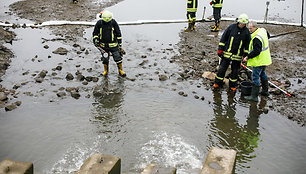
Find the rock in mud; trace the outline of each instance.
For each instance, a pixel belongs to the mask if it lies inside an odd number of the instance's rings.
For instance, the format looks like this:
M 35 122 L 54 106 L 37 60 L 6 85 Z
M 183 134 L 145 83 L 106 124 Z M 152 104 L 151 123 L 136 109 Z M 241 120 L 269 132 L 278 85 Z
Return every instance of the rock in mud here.
M 74 91 L 72 93 L 71 91 L 71 96 L 76 99 L 79 99 L 80 98 L 80 94 L 78 92 Z
M 66 91 L 72 93 L 70 92 L 77 91 L 78 91 L 78 88 L 72 87 L 66 87 Z
M 47 70 L 43 70 L 39 73 L 39 77 L 44 78 L 45 78 L 46 74 L 47 76 L 48 71 Z
M 61 71 L 62 70 L 62 66 L 58 66 L 54 69 Z
M 97 77 L 93 77 L 92 80 L 94 82 L 98 82 L 99 78 Z
M 78 74 L 76 78 L 77 78 L 78 81 L 83 81 L 85 78 L 82 74 Z
M 51 53 L 62 55 L 67 55 L 68 51 L 66 48 L 60 47 L 58 48 L 54 51 Z
M 66 77 L 65 77 L 67 81 L 73 80 L 74 78 L 74 77 L 71 73 L 67 73 Z
M 7 95 L 3 92 L 0 92 L 0 101 L 4 101 L 8 100 L 8 99 Z
M 18 106 L 19 106 L 23 103 L 21 101 L 17 101 L 14 103 Z
M 13 104 L 8 105 L 5 107 L 5 111 L 11 111 L 17 108 L 17 106 L 14 102 Z
M 93 78 L 92 76 L 88 76 L 86 77 L 85 78 L 85 79 L 87 82 L 91 82 Z
M 66 93 L 62 91 L 63 92 L 59 92 L 58 91 L 57 96 L 60 97 L 66 96 Z
M 37 83 L 42 83 L 43 82 L 43 78 L 39 77 L 36 77 L 35 80 Z
M 165 81 L 169 78 L 165 75 L 159 75 L 159 80 L 161 81 Z

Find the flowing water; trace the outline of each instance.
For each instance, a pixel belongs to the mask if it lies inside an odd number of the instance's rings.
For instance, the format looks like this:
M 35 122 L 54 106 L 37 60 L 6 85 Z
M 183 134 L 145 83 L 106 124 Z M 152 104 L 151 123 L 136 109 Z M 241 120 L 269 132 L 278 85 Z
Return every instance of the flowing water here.
M 245 103 L 239 94 L 233 95 L 225 91 L 215 92 L 204 88 L 200 81 L 178 81 L 177 71 L 182 71 L 178 65 L 169 62 L 172 56 L 178 54 L 176 44 L 179 40 L 179 33 L 186 24 L 168 24 L 166 25 L 153 25 L 121 26 L 126 52 L 123 66 L 131 80 L 118 77 L 115 63 L 111 60 L 109 78 L 101 78 L 97 83 L 91 82 L 86 86 L 77 81 L 66 81 L 65 77 L 66 73 L 80 71 L 85 75 L 98 76 L 102 68 L 98 52 L 91 43 L 92 28 L 87 29 L 80 44 L 88 50 L 89 54 L 76 54 L 77 48 L 65 44 L 60 41 L 48 41 L 57 37 L 47 29 L 15 29 L 18 39 L 11 44 L 4 45 L 13 50 L 15 56 L 1 83 L 4 87 L 11 89 L 15 84 L 26 83 L 17 89 L 18 99 L 22 101 L 22 105 L 10 112 L 0 111 L 0 160 L 7 158 L 19 161 L 30 161 L 34 163 L 35 171 L 39 173 L 69 173 L 77 170 L 92 153 L 112 154 L 121 158 L 123 173 L 139 173 L 151 162 L 166 166 L 176 167 L 179 174 L 188 173 L 199 173 L 211 146 L 237 150 L 235 173 L 239 174 L 243 173 L 254 174 L 260 173 L 279 174 L 295 173 L 302 174 L 306 163 L 306 130 L 278 113 L 270 110 L 269 99 L 261 98 L 258 104 Z M 185 19 L 185 1 L 169 0 L 165 2 L 160 0 L 126 0 L 110 8 L 117 21 L 131 21 L 143 19 Z M 272 5 L 277 3 L 279 11 L 270 13 L 285 19 L 299 21 L 299 2 L 271 1 L 270 9 L 278 8 Z M 59 99 L 55 93 L 62 87 L 80 87 L 81 98 L 77 100 L 69 96 Z M 255 1 L 250 1 L 244 8 L 253 18 L 260 19 L 264 16 L 265 1 L 261 1 L 262 12 L 252 14 L 250 8 Z M 47 69 L 48 74 L 43 83 L 35 83 L 32 75 Z M 51 53 L 58 47 L 66 47 L 69 51 L 68 55 L 62 56 Z M 238 15 L 241 10 L 229 12 L 230 2 L 225 2 L 224 13 Z M 91 92 L 94 87 L 103 91 L 103 97 L 94 97 Z M 297 15 L 284 16 L 281 10 L 291 11 Z M 165 75 L 170 78 L 165 81 L 160 81 L 158 75 Z M 187 93 L 187 98 L 177 94 L 179 90 Z M 60 71 L 53 71 L 58 64 L 64 68 Z M 209 3 L 200 2 L 200 9 Z M 283 3 L 290 7 L 283 10 Z M 196 95 L 205 99 L 194 99 Z M 207 8 L 207 16 L 212 11 Z M 49 49 L 42 48 L 47 44 Z M 197 16 L 201 16 L 201 9 Z M 56 76 L 49 74 L 56 72 Z

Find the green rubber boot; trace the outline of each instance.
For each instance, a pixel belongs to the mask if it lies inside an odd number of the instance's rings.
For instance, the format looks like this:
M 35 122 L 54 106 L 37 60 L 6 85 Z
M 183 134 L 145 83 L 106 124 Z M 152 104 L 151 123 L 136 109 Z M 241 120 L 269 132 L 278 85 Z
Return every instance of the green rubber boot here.
M 262 81 L 262 90 L 260 94 L 263 96 L 269 96 L 268 86 L 269 88 L 268 80 L 264 81 Z
M 250 96 L 246 96 L 245 99 L 251 101 L 258 102 L 258 98 L 260 87 L 258 86 L 253 85 L 252 88 L 251 95 Z

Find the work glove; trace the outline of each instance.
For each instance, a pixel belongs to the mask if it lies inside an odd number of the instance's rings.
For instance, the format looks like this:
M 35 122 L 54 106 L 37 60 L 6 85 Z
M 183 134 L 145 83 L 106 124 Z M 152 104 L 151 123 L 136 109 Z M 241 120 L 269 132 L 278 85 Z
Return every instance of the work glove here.
M 212 5 L 213 4 L 211 0 L 210 5 Z
M 98 38 L 94 38 L 93 41 L 94 45 L 97 47 L 101 46 L 100 45 L 99 40 Z
M 223 52 L 225 51 L 221 50 L 217 50 L 219 51 L 217 53 L 220 58 L 223 58 Z
M 119 52 L 121 56 L 125 55 L 126 54 L 125 50 L 121 47 L 119 47 Z

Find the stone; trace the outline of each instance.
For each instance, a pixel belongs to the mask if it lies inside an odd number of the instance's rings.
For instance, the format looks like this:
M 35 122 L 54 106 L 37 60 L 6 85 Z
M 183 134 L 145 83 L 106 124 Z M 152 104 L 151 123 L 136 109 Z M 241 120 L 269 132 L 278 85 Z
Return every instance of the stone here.
M 5 106 L 5 111 L 11 111 L 17 108 L 17 105 L 15 103 Z
M 159 75 L 159 80 L 161 81 L 165 81 L 169 78 L 165 75 Z
M 48 71 L 47 70 L 43 70 L 38 74 L 39 76 L 39 77 L 43 78 L 47 75 Z
M 95 174 L 99 173 L 108 174 L 120 174 L 121 172 L 121 160 L 119 157 L 103 154 L 94 154 L 90 156 L 81 167 L 80 170 L 75 173 L 76 174 Z
M 74 77 L 71 73 L 67 73 L 66 77 L 65 77 L 67 81 L 73 80 L 74 78 Z
M 67 96 L 66 95 L 66 94 L 63 90 L 62 92 L 58 92 L 57 95 L 59 97 Z
M 4 101 L 8 100 L 8 99 L 7 95 L 3 92 L 0 92 L 0 101 Z
M 71 94 L 72 97 L 76 99 L 79 99 L 80 98 L 80 94 L 78 92 L 74 91 L 72 91 Z
M 67 55 L 68 51 L 66 48 L 60 47 L 58 48 L 54 51 L 51 53 L 62 55 Z
M 8 159 L 4 159 L 4 160 L 0 162 L 0 173 L 3 174 L 33 174 L 34 172 L 34 170 L 33 163 L 29 162 L 23 162 L 13 161 Z
M 58 66 L 54 69 L 61 71 L 62 70 L 62 66 Z
M 223 149 L 216 147 L 211 147 L 209 151 L 205 162 L 200 174 L 232 174 L 235 162 L 236 154 L 238 153 L 234 150 L 230 149 Z
M 19 106 L 23 103 L 21 101 L 17 101 L 14 103 L 18 106 Z

